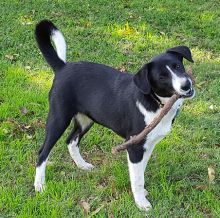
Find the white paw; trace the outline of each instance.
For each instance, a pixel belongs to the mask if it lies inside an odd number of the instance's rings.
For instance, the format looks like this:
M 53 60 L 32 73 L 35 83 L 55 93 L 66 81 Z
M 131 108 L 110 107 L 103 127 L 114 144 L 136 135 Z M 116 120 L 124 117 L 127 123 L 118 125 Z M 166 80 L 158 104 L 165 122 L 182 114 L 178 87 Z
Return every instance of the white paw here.
M 45 185 L 43 183 L 39 182 L 35 182 L 34 185 L 36 193 L 37 192 L 41 192 L 42 193 L 45 189 Z
M 94 167 L 95 166 L 89 163 L 85 162 L 84 164 L 79 164 L 77 165 L 80 169 L 88 171 L 91 171 Z
M 150 202 L 143 196 L 144 197 L 141 197 L 135 198 L 135 202 L 140 209 L 146 211 L 146 212 L 150 210 L 151 208 L 152 210 L 152 206 Z
M 144 196 L 148 196 L 149 192 L 145 189 L 144 190 Z
M 45 172 L 46 162 L 43 162 L 40 167 L 39 165 L 36 169 L 35 182 L 34 181 L 35 191 L 38 192 L 43 192 L 45 188 L 44 186 L 45 182 Z

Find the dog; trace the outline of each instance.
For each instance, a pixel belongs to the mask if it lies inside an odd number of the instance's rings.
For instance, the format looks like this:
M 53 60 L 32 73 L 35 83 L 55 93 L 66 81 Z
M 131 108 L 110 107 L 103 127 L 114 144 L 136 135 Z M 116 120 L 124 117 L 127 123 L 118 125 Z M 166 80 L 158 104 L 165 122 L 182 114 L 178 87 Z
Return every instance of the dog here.
M 46 136 L 43 144 L 39 152 L 34 185 L 36 191 L 43 192 L 45 185 L 45 173 L 46 165 L 50 151 L 72 121 L 74 125 L 73 129 L 66 141 L 70 155 L 78 167 L 84 170 L 91 170 L 94 166 L 84 160 L 80 154 L 79 147 L 79 143 L 82 138 L 89 130 L 94 122 L 102 125 L 112 130 L 126 140 L 142 131 L 161 111 L 161 106 L 167 102 L 174 93 L 178 93 L 181 97 L 176 102 L 168 113 L 145 139 L 137 146 L 127 148 L 127 156 L 131 187 L 134 199 L 138 207 L 143 210 L 147 211 L 152 207 L 150 203 L 146 198 L 147 192 L 144 187 L 144 172 L 152 152 L 156 144 L 160 142 L 170 131 L 174 120 L 184 100 L 193 98 L 195 94 L 191 79 L 184 69 L 183 62 L 183 58 L 193 63 L 191 51 L 187 46 L 179 46 L 168 49 L 165 53 L 155 57 L 148 63 L 147 63 L 135 74 L 123 73 L 111 67 L 100 64 L 89 62 L 66 62 L 66 45 L 65 40 L 62 34 L 51 21 L 43 20 L 36 27 L 35 34 L 38 45 L 44 57 L 53 70 L 55 74 L 52 87 L 49 93 L 49 111 L 46 126 Z M 56 52 L 55 50 L 51 42 L 55 44 Z

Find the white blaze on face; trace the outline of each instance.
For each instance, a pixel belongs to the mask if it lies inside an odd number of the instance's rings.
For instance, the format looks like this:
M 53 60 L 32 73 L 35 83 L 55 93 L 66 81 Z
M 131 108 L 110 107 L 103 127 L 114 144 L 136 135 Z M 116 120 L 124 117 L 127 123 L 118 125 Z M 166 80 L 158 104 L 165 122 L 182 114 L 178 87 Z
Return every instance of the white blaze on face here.
M 186 82 L 187 78 L 183 77 L 178 77 L 171 69 L 167 64 L 166 67 L 169 71 L 171 73 L 172 79 L 172 83 L 173 87 L 177 93 L 181 94 L 185 94 L 186 92 L 181 89 L 181 86 L 185 86 L 184 85 Z

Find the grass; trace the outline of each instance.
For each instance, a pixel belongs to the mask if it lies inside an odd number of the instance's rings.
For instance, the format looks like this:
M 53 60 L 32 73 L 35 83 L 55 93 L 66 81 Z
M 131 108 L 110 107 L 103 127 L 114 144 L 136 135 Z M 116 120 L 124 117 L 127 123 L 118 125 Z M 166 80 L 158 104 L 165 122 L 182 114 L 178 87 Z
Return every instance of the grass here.
M 65 36 L 68 46 L 68 61 L 87 60 L 105 64 L 131 72 L 135 72 L 155 55 L 160 53 L 172 46 L 184 44 L 191 48 L 195 61 L 193 68 L 197 83 L 197 97 L 192 101 L 186 102 L 175 124 L 171 134 L 156 147 L 145 174 L 146 186 L 149 192 L 149 197 L 154 209 L 149 213 L 149 217 L 219 217 L 220 211 L 220 132 L 219 127 L 220 113 L 220 7 L 217 0 L 207 1 L 203 0 L 193 1 L 152 0 L 148 1 L 87 1 L 32 1 L 1 1 L 0 35 L 1 37 L 0 50 L 0 163 L 0 217 L 85 217 L 84 212 L 80 205 L 80 201 L 87 201 L 90 205 L 89 217 L 145 217 L 145 214 L 136 208 L 131 194 L 125 153 L 115 156 L 111 155 L 111 148 L 122 140 L 109 130 L 97 125 L 95 125 L 81 143 L 82 153 L 85 158 L 97 167 L 93 172 L 87 173 L 76 168 L 71 159 L 64 142 L 66 135 L 59 141 L 53 150 L 47 170 L 47 190 L 42 194 L 35 194 L 33 187 L 34 173 L 38 149 L 43 141 L 45 121 L 48 109 L 48 93 L 53 78 L 53 74 L 39 53 L 33 34 L 36 23 L 45 18 L 50 19 L 61 29 Z M 215 179 L 213 184 L 209 184 L 207 169 L 211 165 L 215 171 Z

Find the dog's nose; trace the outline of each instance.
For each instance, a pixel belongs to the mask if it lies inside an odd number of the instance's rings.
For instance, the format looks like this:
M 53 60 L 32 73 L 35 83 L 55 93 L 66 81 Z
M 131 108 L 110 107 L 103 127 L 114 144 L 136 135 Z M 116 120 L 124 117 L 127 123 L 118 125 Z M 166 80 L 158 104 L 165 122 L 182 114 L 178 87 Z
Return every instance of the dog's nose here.
M 191 84 L 188 78 L 185 83 L 181 86 L 181 88 L 183 91 L 187 91 L 190 90 L 191 86 Z

